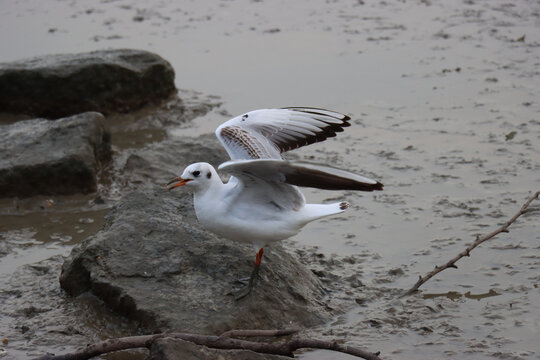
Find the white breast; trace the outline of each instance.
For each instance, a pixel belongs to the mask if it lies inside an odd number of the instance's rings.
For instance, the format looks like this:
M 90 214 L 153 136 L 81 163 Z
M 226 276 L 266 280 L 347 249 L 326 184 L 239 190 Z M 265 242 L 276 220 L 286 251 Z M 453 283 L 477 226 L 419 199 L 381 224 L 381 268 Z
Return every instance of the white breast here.
M 287 210 L 280 211 L 272 202 L 263 206 L 259 203 L 256 207 L 249 203 L 228 201 L 229 199 L 221 197 L 211 191 L 204 194 L 196 194 L 194 198 L 194 205 L 197 218 L 206 229 L 216 234 L 234 241 L 249 243 L 256 243 L 261 245 L 288 238 L 297 234 L 303 225 L 299 222 L 297 211 Z

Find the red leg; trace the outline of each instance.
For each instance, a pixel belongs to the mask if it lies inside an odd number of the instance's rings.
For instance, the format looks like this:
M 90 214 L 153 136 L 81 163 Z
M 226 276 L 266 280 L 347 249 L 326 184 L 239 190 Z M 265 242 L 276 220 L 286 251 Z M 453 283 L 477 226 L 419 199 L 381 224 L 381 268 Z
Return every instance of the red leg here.
M 263 249 L 262 247 L 256 255 L 256 259 L 254 265 L 256 266 L 260 266 L 261 261 L 263 256 Z
M 235 296 L 235 300 L 239 300 L 243 298 L 248 295 L 253 287 L 258 274 L 263 255 L 263 249 L 262 247 L 256 255 L 256 258 L 254 263 L 254 267 L 251 275 L 249 281 L 248 285 Z

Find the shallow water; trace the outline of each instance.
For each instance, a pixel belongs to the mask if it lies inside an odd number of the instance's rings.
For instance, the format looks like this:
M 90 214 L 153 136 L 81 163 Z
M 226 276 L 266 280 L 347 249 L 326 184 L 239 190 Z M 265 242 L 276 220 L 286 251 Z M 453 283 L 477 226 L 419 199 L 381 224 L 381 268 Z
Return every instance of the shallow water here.
M 348 310 L 333 323 L 312 331 L 315 337 L 338 337 L 380 352 L 388 359 L 465 357 L 473 359 L 501 358 L 532 359 L 539 356 L 537 341 L 540 335 L 540 235 L 537 211 L 524 215 L 511 227 L 511 231 L 485 243 L 457 264 L 459 268 L 444 271 L 422 287 L 423 294 L 399 300 L 399 292 L 412 286 L 418 276 L 453 257 L 478 235 L 488 233 L 512 216 L 531 193 L 540 189 L 540 105 L 538 101 L 539 16 L 540 6 L 537 1 L 410 1 L 406 2 L 320 1 L 226 1 L 214 3 L 159 1 L 150 8 L 144 1 L 47 1 L 37 2 L 9 2 L 0 8 L 0 61 L 9 61 L 37 55 L 108 48 L 132 47 L 154 51 L 170 61 L 176 72 L 177 87 L 201 92 L 185 95 L 194 101 L 210 102 L 206 94 L 217 95 L 224 105 L 190 124 L 128 126 L 125 118 L 111 120 L 116 161 L 120 165 L 130 151 L 173 136 L 193 136 L 213 132 L 216 126 L 233 115 L 256 108 L 307 105 L 329 108 L 351 114 L 354 125 L 339 137 L 295 152 L 289 155 L 346 168 L 383 181 L 386 191 L 373 194 L 305 190 L 309 202 L 347 199 L 353 207 L 343 215 L 310 224 L 299 236 L 287 242 L 291 251 L 320 252 L 324 261 L 305 260 L 309 266 L 327 271 L 333 290 L 331 304 Z M 5 247 L 0 248 L 0 281 L 6 282 L 19 266 L 69 252 L 72 246 L 100 227 L 106 209 L 121 192 L 121 180 L 105 174 L 101 191 L 106 204 L 94 204 L 97 196 L 23 200 L 19 206 L 10 199 L 1 201 L 0 232 Z M 15 320 L 5 315 L 16 311 L 12 302 L 2 314 L 3 329 L 11 339 Z M 304 359 L 337 358 L 335 353 L 307 352 L 299 356 Z M 22 339 L 11 342 L 7 349 L 24 348 Z M 37 351 L 47 351 L 52 344 L 37 345 Z M 364 286 L 354 286 L 356 277 Z

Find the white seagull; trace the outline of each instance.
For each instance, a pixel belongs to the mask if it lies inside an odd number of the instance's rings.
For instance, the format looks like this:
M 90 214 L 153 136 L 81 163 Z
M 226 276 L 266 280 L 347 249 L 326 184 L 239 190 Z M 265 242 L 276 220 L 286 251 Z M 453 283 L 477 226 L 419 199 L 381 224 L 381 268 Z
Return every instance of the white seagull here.
M 265 245 L 294 236 L 309 222 L 343 212 L 350 205 L 346 202 L 327 204 L 306 204 L 305 197 L 296 186 L 335 190 L 353 190 L 370 191 L 383 189 L 383 183 L 335 168 L 308 163 L 285 161 L 280 154 L 284 152 L 333 137 L 345 127 L 350 126 L 350 117 L 333 111 L 307 107 L 288 107 L 290 108 L 254 110 L 229 120 L 217 128 L 216 135 L 232 160 L 221 164 L 217 169 L 232 175 L 227 183 L 223 183 L 214 167 L 204 161 L 187 166 L 180 177 L 174 179 L 167 184 L 169 190 L 185 185 L 193 190 L 195 212 L 199 221 L 206 229 L 231 240 L 253 244 L 256 254 L 254 268 L 246 288 L 237 295 L 238 300 L 250 292 L 258 273 Z

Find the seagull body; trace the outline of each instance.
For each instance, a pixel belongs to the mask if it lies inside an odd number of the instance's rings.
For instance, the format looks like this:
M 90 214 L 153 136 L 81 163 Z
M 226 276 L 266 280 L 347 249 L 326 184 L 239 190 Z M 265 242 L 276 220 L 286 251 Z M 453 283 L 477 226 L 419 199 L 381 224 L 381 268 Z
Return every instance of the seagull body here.
M 187 168 L 181 176 L 184 180 L 192 176 L 193 172 L 198 171 L 202 174 L 211 174 L 211 178 L 201 179 L 205 184 L 199 188 L 194 188 L 194 205 L 197 218 L 204 227 L 213 232 L 226 238 L 241 242 L 253 244 L 257 251 L 267 244 L 294 236 L 308 223 L 319 218 L 339 213 L 344 211 L 344 203 L 328 204 L 306 204 L 302 193 L 293 185 L 283 185 L 261 180 L 240 180 L 233 178 L 224 184 L 220 179 L 216 171 L 209 163 L 196 163 Z
M 308 163 L 285 161 L 280 154 L 284 152 L 332 137 L 349 125 L 349 116 L 327 110 L 302 107 L 255 110 L 236 117 L 222 124 L 216 131 L 216 135 L 232 159 L 220 165 L 217 169 L 232 176 L 227 183 L 223 183 L 214 167 L 204 162 L 192 164 L 185 168 L 181 176 L 168 183 L 169 190 L 184 185 L 193 189 L 196 216 L 202 225 L 209 230 L 230 240 L 253 244 L 257 254 L 254 269 L 247 290 L 239 298 L 248 294 L 257 274 L 265 245 L 294 236 L 309 222 L 342 212 L 350 206 L 345 202 L 326 204 L 306 204 L 305 197 L 297 187 L 312 187 L 331 190 L 358 190 L 365 191 L 382 190 L 383 186 L 380 182 L 335 168 Z

